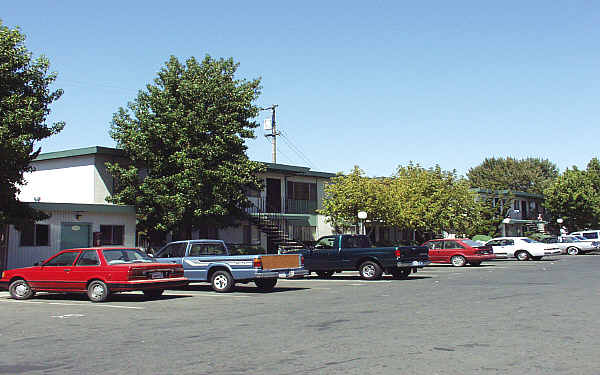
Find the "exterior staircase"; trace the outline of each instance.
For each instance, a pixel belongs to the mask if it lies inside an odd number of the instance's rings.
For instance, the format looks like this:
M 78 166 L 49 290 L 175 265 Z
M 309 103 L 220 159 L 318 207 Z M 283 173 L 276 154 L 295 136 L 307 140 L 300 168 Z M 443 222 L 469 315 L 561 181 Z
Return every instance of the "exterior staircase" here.
M 259 200 L 258 204 L 254 204 L 246 210 L 249 215 L 249 220 L 262 232 L 266 234 L 268 241 L 267 253 L 273 253 L 284 252 L 288 250 L 295 249 L 304 248 L 305 246 L 302 242 L 293 238 L 293 233 L 289 233 L 290 225 L 283 214 L 276 212 L 268 212 L 273 210 L 269 210 L 263 199 Z

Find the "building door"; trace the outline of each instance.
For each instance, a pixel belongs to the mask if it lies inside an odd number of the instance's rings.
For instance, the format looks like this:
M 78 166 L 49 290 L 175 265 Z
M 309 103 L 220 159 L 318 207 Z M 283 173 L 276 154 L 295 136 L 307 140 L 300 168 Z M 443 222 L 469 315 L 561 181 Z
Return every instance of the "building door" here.
M 265 209 L 266 212 L 275 213 L 281 213 L 281 179 L 275 179 L 267 178 L 266 195 L 266 203 L 267 207 Z
M 77 248 L 83 248 L 90 247 L 91 223 L 61 223 L 61 230 L 60 245 L 62 250 L 66 249 Z
M 7 269 L 8 251 L 8 225 L 0 225 L 0 271 L 3 271 Z

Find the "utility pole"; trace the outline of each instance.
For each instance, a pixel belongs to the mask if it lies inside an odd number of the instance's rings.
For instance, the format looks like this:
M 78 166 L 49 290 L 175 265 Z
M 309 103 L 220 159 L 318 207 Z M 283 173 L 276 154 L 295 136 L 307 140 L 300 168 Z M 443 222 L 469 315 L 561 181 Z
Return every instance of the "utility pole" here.
M 261 110 L 271 110 L 272 112 L 271 125 L 271 133 L 269 134 L 265 134 L 265 137 L 271 137 L 273 138 L 272 143 L 272 162 L 275 163 L 277 162 L 276 151 L 276 138 L 279 134 L 276 130 L 276 108 L 279 105 L 273 104 L 271 107 L 261 108 Z

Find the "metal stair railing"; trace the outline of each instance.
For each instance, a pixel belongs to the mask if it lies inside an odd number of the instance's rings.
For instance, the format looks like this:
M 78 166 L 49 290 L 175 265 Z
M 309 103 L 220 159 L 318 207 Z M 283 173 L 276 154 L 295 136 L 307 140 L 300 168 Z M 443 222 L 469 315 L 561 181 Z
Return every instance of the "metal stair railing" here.
M 293 238 L 288 231 L 289 223 L 283 215 L 275 209 L 269 207 L 264 199 L 259 199 L 257 204 L 252 203 L 246 210 L 252 223 L 258 227 L 261 232 L 265 233 L 276 247 L 278 251 L 282 250 L 284 251 L 293 248 L 303 248 L 305 244 Z

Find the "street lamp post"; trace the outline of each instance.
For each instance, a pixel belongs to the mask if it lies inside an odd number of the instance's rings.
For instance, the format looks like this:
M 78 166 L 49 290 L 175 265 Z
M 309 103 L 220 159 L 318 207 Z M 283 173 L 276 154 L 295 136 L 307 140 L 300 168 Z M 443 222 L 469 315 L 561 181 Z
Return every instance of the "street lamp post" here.
M 360 227 L 359 234 L 365 234 L 364 221 L 367 217 L 367 212 L 363 211 L 359 211 L 357 215 L 359 219 Z

